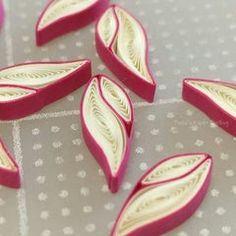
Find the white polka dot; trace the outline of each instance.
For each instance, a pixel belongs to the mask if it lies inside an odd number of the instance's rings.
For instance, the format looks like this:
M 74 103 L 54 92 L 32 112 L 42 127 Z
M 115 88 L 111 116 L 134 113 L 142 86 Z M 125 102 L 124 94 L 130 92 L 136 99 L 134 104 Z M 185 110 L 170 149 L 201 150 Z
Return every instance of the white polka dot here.
M 226 210 L 222 207 L 218 207 L 216 210 L 216 214 L 220 215 L 220 216 L 225 214 L 226 212 Z
M 41 236 L 51 236 L 52 235 L 50 230 L 44 230 L 41 234 Z
M 206 236 L 210 235 L 210 231 L 207 229 L 204 229 L 200 230 L 200 235 L 202 236 Z
M 71 210 L 68 208 L 62 208 L 61 211 L 61 215 L 65 217 L 69 216 L 71 214 Z
M 71 227 L 64 227 L 63 229 L 63 233 L 66 235 L 74 235 L 74 229 Z
M 88 232 L 94 232 L 96 229 L 96 225 L 94 224 L 89 224 L 85 226 L 85 230 Z
M 47 220 L 49 217 L 49 212 L 47 211 L 42 211 L 40 215 L 40 218 L 43 220 Z
M 149 168 L 148 167 L 147 163 L 144 162 L 140 163 L 140 167 L 139 165 L 140 170 L 145 171 Z
M 233 177 L 235 175 L 234 170 L 229 169 L 231 170 L 226 170 L 225 173 L 226 176 L 229 177 Z
M 231 228 L 232 230 L 231 226 L 223 226 L 222 229 L 222 233 L 227 234 L 227 235 L 231 233 Z

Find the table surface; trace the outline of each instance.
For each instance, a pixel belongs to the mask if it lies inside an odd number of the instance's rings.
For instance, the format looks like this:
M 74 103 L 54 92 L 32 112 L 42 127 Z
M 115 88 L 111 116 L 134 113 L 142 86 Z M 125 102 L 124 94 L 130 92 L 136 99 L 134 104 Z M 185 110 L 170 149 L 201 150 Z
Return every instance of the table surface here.
M 167 235 L 187 236 L 198 235 L 203 236 L 236 235 L 236 160 L 235 151 L 236 139 L 217 127 L 204 114 L 181 100 L 181 83 L 183 78 L 187 76 L 236 81 L 236 19 L 235 14 L 236 4 L 235 0 L 177 0 L 121 0 L 111 1 L 121 4 L 139 18 L 147 30 L 150 44 L 150 64 L 159 84 L 156 98 L 154 104 L 148 104 L 130 92 L 131 97 L 135 105 L 136 121 L 136 131 L 129 166 L 121 190 L 115 196 L 108 192 L 106 182 L 101 170 L 88 150 L 82 138 L 79 114 L 79 105 L 83 88 L 47 107 L 38 113 L 24 119 L 12 122 L 0 122 L 0 133 L 14 155 L 21 169 L 22 181 L 22 188 L 18 191 L 0 187 L 0 236 L 59 236 L 64 235 L 89 236 L 108 236 L 112 225 L 124 201 L 138 179 L 145 171 L 159 160 L 170 155 L 187 152 L 209 152 L 214 158 L 215 163 L 212 182 L 207 197 L 194 215 L 185 223 Z M 93 62 L 93 73 L 105 73 L 114 78 L 98 57 L 94 45 L 94 24 L 62 37 L 40 48 L 35 47 L 34 28 L 38 16 L 47 0 L 36 1 L 28 0 L 5 0 L 7 18 L 4 27 L 0 34 L 0 67 L 33 60 L 61 60 L 81 58 L 90 58 Z

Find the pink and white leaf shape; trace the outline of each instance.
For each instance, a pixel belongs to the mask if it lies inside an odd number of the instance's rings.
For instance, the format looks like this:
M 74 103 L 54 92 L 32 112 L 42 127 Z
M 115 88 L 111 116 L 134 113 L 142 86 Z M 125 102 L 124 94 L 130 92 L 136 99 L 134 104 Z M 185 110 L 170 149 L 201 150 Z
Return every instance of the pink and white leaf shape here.
M 83 27 L 94 21 L 94 20 L 102 14 L 109 5 L 109 0 L 50 0 L 42 13 L 39 18 L 36 27 L 36 40 L 38 47 L 60 36 Z
M 22 118 L 40 110 L 45 106 L 67 95 L 83 85 L 91 78 L 91 64 L 89 60 L 79 60 L 81 61 L 59 62 L 39 62 L 16 65 L 0 70 L 0 120 L 12 120 Z
M 236 137 L 236 84 L 232 83 L 229 83 L 221 81 L 217 81 L 202 79 L 187 78 L 183 82 L 183 90 L 182 95 L 184 100 L 188 102 L 194 106 L 198 108 L 211 118 L 219 126 L 227 132 Z
M 21 184 L 20 183 L 20 177 L 19 170 L 18 166 L 12 157 L 10 153 L 7 149 L 2 140 L 0 138 L 0 185 L 2 185 L 13 188 L 19 188 Z
M 128 236 L 161 235 L 181 224 L 191 216 L 199 206 L 203 200 L 207 192 L 211 178 L 212 166 L 212 159 L 208 154 L 200 153 L 194 153 L 190 154 L 184 154 L 171 157 L 160 162 L 156 165 L 143 176 L 134 189 L 124 205 L 112 230 L 111 236 Z
M 154 99 L 156 87 L 156 83 L 149 66 L 148 53 L 148 40 L 145 31 L 140 22 L 124 9 L 117 5 L 111 5 L 100 18 L 96 27 L 96 46 L 98 54 L 104 62 L 115 75 L 130 89 L 138 95 L 151 103 Z
M 110 189 L 113 193 L 117 192 L 122 181 L 128 163 L 134 128 L 134 114 L 132 104 L 128 96 L 122 88 L 117 84 L 104 75 L 98 75 L 91 79 L 86 88 L 81 104 L 81 120 L 84 139 L 89 149 L 97 161 L 103 169 Z

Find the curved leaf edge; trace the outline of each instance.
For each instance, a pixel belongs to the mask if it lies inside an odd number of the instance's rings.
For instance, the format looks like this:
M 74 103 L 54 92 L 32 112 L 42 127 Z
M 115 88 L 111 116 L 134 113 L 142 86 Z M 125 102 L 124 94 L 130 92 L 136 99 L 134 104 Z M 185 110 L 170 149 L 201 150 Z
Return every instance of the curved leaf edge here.
M 24 63 L 11 66 L 1 69 L 0 72 L 4 70 L 26 65 L 43 64 L 60 64 L 78 62 L 84 62 L 83 64 L 71 73 L 64 77 L 46 86 L 41 88 L 35 89 L 35 93 L 29 95 L 24 97 L 7 102 L 0 102 L 0 120 L 14 120 L 23 118 L 32 114 L 40 110 L 51 103 L 55 102 L 59 99 L 64 97 L 70 93 L 84 85 L 91 77 L 91 61 L 87 59 L 82 60 L 66 61 L 41 62 L 36 62 Z M 12 85 L 3 83 L 0 86 L 10 86 L 21 87 L 27 89 L 32 90 L 32 88 L 25 86 Z M 50 93 L 51 89 L 55 89 L 59 93 Z M 25 109 L 21 109 L 23 104 Z M 63 85 L 66 85 L 66 89 L 63 87 Z M 77 79 L 79 78 L 83 78 L 83 80 Z
M 154 85 L 156 85 L 156 80 L 155 82 L 154 76 L 150 68 L 149 61 L 149 55 L 148 57 L 149 52 L 149 48 L 148 39 L 146 31 L 141 23 L 135 16 L 125 9 L 119 5 L 115 4 L 113 4 L 106 10 L 107 12 L 110 8 L 113 10 L 113 14 L 116 22 L 116 29 L 111 41 L 110 45 L 108 47 L 103 43 L 105 48 L 106 47 L 107 47 L 121 64 L 130 70 L 126 64 L 113 52 L 113 47 L 115 39 L 116 41 L 117 34 L 119 30 L 119 25 L 120 25 L 118 17 L 116 12 L 116 8 L 119 8 L 125 12 L 132 18 L 135 20 L 140 27 L 142 31 L 145 38 L 145 63 L 147 67 L 148 72 L 152 81 L 151 82 L 145 81 L 148 83 Z M 100 36 L 98 28 L 99 28 L 99 22 L 98 20 L 96 27 L 96 31 L 99 36 Z M 139 75 L 133 71 L 132 71 L 135 76 L 139 78 L 141 80 L 143 80 L 143 78 Z M 103 42 L 102 38 L 101 41 L 102 42 Z M 105 14 L 106 12 L 102 13 Z
M 201 81 L 205 82 L 218 83 L 227 86 L 232 87 L 236 87 L 236 84 L 223 81 L 216 81 L 207 79 L 199 78 L 185 78 L 183 81 L 182 96 L 183 100 L 189 103 L 194 106 L 200 110 L 204 113 L 220 127 L 227 132 L 233 136 L 236 137 L 236 117 L 233 116 L 216 103 L 206 95 L 187 83 L 189 81 Z M 213 107 L 216 109 L 209 109 L 209 107 Z
M 129 138 L 131 138 L 133 137 L 134 127 L 134 121 L 135 117 L 133 104 L 131 100 L 131 99 L 128 94 L 118 83 L 107 76 L 108 75 L 103 74 L 99 74 L 94 77 L 97 77 L 99 81 L 99 88 L 100 94 L 103 100 L 106 104 L 116 115 L 122 121 L 124 126 L 125 126 L 126 130 L 127 133 Z M 106 78 L 107 79 L 113 83 L 118 87 L 120 88 L 120 89 L 124 94 L 128 101 L 131 113 L 131 117 L 130 121 L 126 121 L 116 110 L 109 102 L 105 97 L 102 92 L 101 83 L 100 84 L 102 77 Z
M 5 104 L 10 104 L 20 100 L 28 99 L 29 97 L 33 97 L 37 94 L 38 90 L 39 89 L 30 88 L 26 86 L 17 85 L 9 84 L 0 84 L 0 89 L 3 88 L 16 88 L 23 89 L 27 91 L 31 92 L 31 94 L 26 95 L 22 98 L 18 98 L 12 99 L 8 101 L 0 101 L 0 105 L 2 104 L 7 105 Z
M 160 161 L 146 172 L 143 176 L 139 181 L 140 185 L 140 188 L 147 186 L 153 186 L 177 180 L 182 178 L 186 176 L 192 172 L 196 169 L 204 162 L 208 159 L 212 158 L 211 157 L 209 154 L 205 153 L 195 152 L 197 153 L 187 153 L 179 154 L 169 157 L 166 158 Z M 194 166 L 189 170 L 188 171 L 183 173 L 177 177 L 171 178 L 169 178 L 165 180 L 157 181 L 153 181 L 153 182 L 149 184 L 144 182 L 147 177 L 152 171 L 156 169 L 163 164 L 174 159 L 176 159 L 184 157 L 190 158 L 193 156 L 204 156 L 204 157 L 198 164 Z
M 55 21 L 51 23 L 47 26 L 39 30 L 39 26 L 43 17 L 51 5 L 56 0 L 50 0 L 46 5 L 40 15 L 38 19 L 35 27 L 35 31 L 36 45 L 39 47 L 53 40 L 58 37 L 71 32 L 75 30 L 78 30 L 88 25 L 97 19 L 109 6 L 109 0 L 98 0 L 94 3 L 88 7 L 79 12 L 62 17 Z
M 2 139 L 0 137 L 0 147 L 6 154 L 11 162 L 14 166 L 15 170 L 11 170 L 0 167 L 0 185 L 3 185 L 7 187 L 14 188 L 20 188 L 21 184 L 20 177 L 20 173 L 18 165 L 15 160 L 12 156 Z
M 173 229 L 178 226 L 184 222 L 190 217 L 192 216 L 202 202 L 206 194 L 210 184 L 213 166 L 213 159 L 211 155 L 207 153 L 186 153 L 184 154 L 180 154 L 168 157 L 160 161 L 153 167 L 144 174 L 139 180 L 129 195 L 120 211 L 111 231 L 110 236 L 118 236 L 114 233 L 116 233 L 117 226 L 121 218 L 124 211 L 127 207 L 134 196 L 143 189 L 153 186 L 157 186 L 162 183 L 164 184 L 169 182 L 173 182 L 183 178 L 197 169 L 207 161 L 210 160 L 211 163 L 210 168 L 205 181 L 201 187 L 201 189 L 192 200 L 189 204 L 185 205 L 183 208 L 178 210 L 178 211 L 171 214 L 172 218 L 168 215 L 161 220 L 157 220 L 159 221 L 159 234 L 157 234 L 157 230 L 154 230 L 154 232 L 150 232 L 150 236 L 154 234 L 158 236 L 163 234 Z M 206 156 L 204 160 L 191 171 L 187 174 L 183 175 L 178 178 L 171 179 L 168 181 L 161 182 L 156 184 L 142 185 L 142 181 L 149 172 L 159 165 L 167 160 L 171 160 L 173 158 L 180 157 L 186 155 L 191 155 L 202 154 Z M 145 231 L 140 234 L 132 234 L 135 230 L 131 232 L 128 236 L 139 236 L 143 235 L 147 233 L 148 226 L 158 225 L 156 221 L 151 222 L 144 227 Z M 180 219 L 178 214 L 182 211 L 186 211 Z M 170 224 L 165 224 L 167 219 Z M 141 229 L 139 228 L 136 230 L 138 231 Z
M 152 103 L 154 99 L 157 86 L 157 83 L 150 67 L 149 58 L 149 54 L 148 56 L 149 50 L 148 41 L 146 32 L 143 27 L 139 20 L 126 10 L 118 5 L 114 4 L 109 7 L 118 7 L 122 9 L 127 12 L 130 16 L 134 18 L 141 27 L 144 33 L 146 44 L 146 50 L 145 63 L 147 67 L 148 72 L 152 80 L 152 83 L 150 83 L 144 79 L 132 70 L 122 61 L 116 56 L 112 50 L 112 43 L 108 48 L 105 44 L 100 36 L 99 31 L 99 23 L 101 18 L 97 21 L 95 29 L 96 48 L 98 53 L 100 57 L 107 66 L 120 80 L 122 82 L 129 88 L 139 96 L 146 100 L 148 102 Z M 116 40 L 115 39 L 116 35 L 115 33 L 112 41 Z M 147 92 L 142 91 L 144 87 Z M 116 14 L 115 16 L 116 21 L 118 21 Z M 116 33 L 118 30 L 116 28 Z M 106 9 L 109 10 L 110 8 Z
M 83 136 L 86 144 L 89 150 L 100 166 L 104 171 L 108 186 L 111 192 L 114 193 L 118 192 L 118 191 L 123 179 L 125 171 L 126 171 L 129 159 L 131 149 L 132 137 L 133 139 L 134 126 L 132 126 L 131 133 L 129 137 L 127 131 L 123 118 L 110 106 L 110 105 L 103 97 L 101 91 L 100 86 L 98 86 L 99 95 L 105 104 L 111 109 L 113 113 L 121 123 L 125 132 L 126 140 L 126 146 L 123 154 L 123 158 L 119 168 L 115 175 L 113 175 L 105 154 L 101 147 L 94 138 L 86 124 L 84 115 L 83 110 L 84 101 L 87 90 L 94 79 L 97 79 L 99 85 L 100 78 L 103 76 L 110 79 L 113 82 L 110 78 L 102 74 L 98 74 L 100 75 L 96 75 L 89 80 L 84 90 L 81 101 L 80 106 L 80 116 Z M 120 87 L 123 91 L 125 90 Z

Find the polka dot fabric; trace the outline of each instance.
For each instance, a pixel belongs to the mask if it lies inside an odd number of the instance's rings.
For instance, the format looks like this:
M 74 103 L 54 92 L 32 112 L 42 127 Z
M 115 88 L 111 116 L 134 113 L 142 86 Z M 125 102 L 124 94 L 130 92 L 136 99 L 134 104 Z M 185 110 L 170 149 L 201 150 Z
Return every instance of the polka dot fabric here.
M 181 236 L 236 235 L 235 216 L 236 210 L 236 164 L 235 151 L 236 139 L 220 129 L 203 114 L 181 100 L 181 83 L 184 76 L 205 77 L 233 82 L 236 81 L 235 66 L 236 27 L 234 13 L 236 5 L 235 0 L 198 0 L 150 0 L 146 1 L 138 0 L 117 0 L 112 2 L 123 6 L 140 19 L 147 31 L 150 44 L 150 64 L 159 84 L 156 98 L 154 104 L 148 104 L 130 92 L 136 112 L 136 129 L 129 167 L 120 191 L 115 196 L 109 192 L 103 173 L 89 152 L 82 137 L 78 110 L 83 88 L 75 92 L 31 116 L 18 121 L 0 123 L 0 132 L 19 164 L 23 182 L 22 188 L 17 191 L 0 187 L 0 236 L 10 235 L 31 236 L 62 236 L 66 235 L 85 236 L 108 236 L 111 228 L 124 201 L 135 184 L 145 171 L 164 157 L 187 152 L 209 152 L 215 159 L 213 178 L 208 195 L 194 216 L 181 226 L 165 235 Z M 0 34 L 0 66 L 3 67 L 17 63 L 35 60 L 61 60 L 83 58 L 90 58 L 93 62 L 94 73 L 105 73 L 114 78 L 97 56 L 94 44 L 94 25 L 61 37 L 41 48 L 35 47 L 34 26 L 40 13 L 47 1 L 15 0 L 9 1 L 5 0 L 6 20 Z

